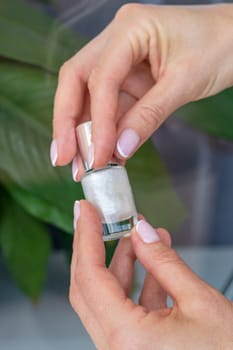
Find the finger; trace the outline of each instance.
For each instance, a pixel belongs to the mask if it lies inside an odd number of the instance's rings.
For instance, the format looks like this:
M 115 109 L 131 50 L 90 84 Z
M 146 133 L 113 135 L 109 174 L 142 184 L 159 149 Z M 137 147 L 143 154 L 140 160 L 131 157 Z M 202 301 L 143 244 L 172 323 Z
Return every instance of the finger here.
M 70 279 L 72 283 L 74 280 L 74 273 L 77 261 L 77 245 L 75 248 L 75 234 L 74 232 L 73 247 L 73 251 L 71 260 L 70 273 Z
M 78 244 L 78 261 L 75 272 L 76 283 L 80 291 L 84 297 L 100 326 L 104 329 L 105 333 L 109 335 L 117 326 L 120 320 L 124 319 L 127 323 L 129 312 L 135 306 L 131 301 L 127 299 L 124 291 L 115 277 L 105 266 L 105 251 L 102 236 L 102 226 L 96 209 L 89 203 L 85 201 L 81 201 L 81 213 L 78 222 L 79 241 Z
M 165 120 L 169 115 L 186 102 L 185 98 L 184 89 L 182 83 L 182 79 L 173 75 L 168 73 L 161 78 L 134 106 L 122 117 L 118 124 L 117 135 L 118 140 L 115 149 L 115 153 L 118 158 L 126 159 L 132 156 L 136 150 L 140 147 Z
M 128 238 L 122 238 L 119 243 L 117 247 L 111 262 L 109 269 L 112 273 L 117 279 L 125 292 L 125 295 L 129 295 L 131 289 L 134 269 L 134 265 L 136 257 L 132 248 L 132 243 L 130 239 Z
M 154 80 L 151 73 L 150 68 L 147 64 L 143 62 L 132 68 L 126 79 L 123 83 L 119 96 L 118 110 L 116 116 L 116 122 L 135 104 L 137 100 L 143 96 L 154 84 Z
M 98 59 L 106 40 L 110 26 L 109 25 L 95 38 L 86 45 L 74 56 L 62 65 L 59 74 L 58 84 L 55 96 L 54 103 L 53 132 L 53 137 L 56 142 L 56 155 L 52 159 L 53 165 L 66 165 L 73 159 L 77 151 L 75 128 L 79 120 L 82 116 L 84 101 L 84 97 L 86 93 L 88 76 L 95 65 Z
M 133 105 L 136 101 L 136 99 L 127 93 L 125 92 L 121 92 L 120 95 L 118 110 L 117 115 L 117 120 L 124 114 L 128 111 L 129 108 L 133 106 Z M 80 181 L 84 173 L 84 169 L 80 155 L 79 156 L 79 152 L 74 158 L 72 162 L 72 174 L 73 180 L 77 182 Z M 90 119 L 90 111 L 88 103 L 89 103 L 89 99 L 88 99 L 86 104 L 85 111 L 82 117 L 82 121 Z
M 140 213 L 138 213 L 138 220 L 145 220 L 145 217 Z
M 196 295 L 200 295 L 200 293 L 203 289 L 203 281 L 195 274 L 192 271 L 176 253 L 176 252 L 162 242 L 158 232 L 156 232 L 146 221 L 140 220 L 133 230 L 131 236 L 134 249 L 137 257 L 149 273 L 151 273 L 165 291 L 180 305 L 190 303 L 190 298 Z
M 144 96 L 146 92 L 150 90 L 155 83 L 155 81 L 151 73 L 150 65 L 145 62 L 143 62 L 133 67 L 132 68 L 123 84 L 122 85 L 122 90 L 125 91 L 132 96 L 133 96 L 137 99 L 139 99 L 143 96 Z
M 89 309 L 88 305 L 85 301 L 80 294 L 79 290 L 75 284 L 75 283 L 71 282 L 69 296 L 70 302 L 73 308 L 78 314 L 84 326 L 97 348 L 97 349 L 101 349 L 105 350 L 109 349 L 104 331 L 90 309 Z
M 73 159 L 77 151 L 75 128 L 78 117 L 82 112 L 85 89 L 85 83 L 80 71 L 76 71 L 72 58 L 71 60 L 66 62 L 60 70 L 57 90 L 55 95 L 54 106 L 53 131 L 53 138 L 56 142 L 57 152 L 56 165 L 66 165 Z
M 57 142 L 57 151 L 59 156 L 56 161 L 56 165 L 63 165 L 63 162 L 68 163 L 74 152 L 77 151 L 75 137 L 73 134 L 73 130 L 77 123 L 81 123 L 91 118 L 89 104 L 90 103 L 89 98 L 84 98 L 85 92 L 85 80 L 87 79 L 84 74 L 83 77 L 79 79 L 75 71 L 79 69 L 71 60 L 66 63 L 66 68 L 61 69 L 59 82 L 55 98 L 54 117 L 54 138 Z M 153 79 L 147 64 L 141 64 L 132 70 L 124 83 L 122 87 L 123 90 L 120 95 L 116 121 L 132 107 L 135 103 L 137 98 L 143 96 L 153 83 Z M 82 84 L 80 96 L 80 94 L 76 84 Z M 73 107 L 74 112 L 69 114 L 63 110 L 71 111 Z M 82 103 L 79 102 L 78 98 L 82 100 Z M 73 73 L 70 78 L 70 73 Z M 88 114 L 87 111 L 87 104 L 88 106 Z
M 79 315 L 84 325 L 88 331 L 90 336 L 93 340 L 97 347 L 101 349 L 107 349 L 105 336 L 103 330 L 99 324 L 96 320 L 88 306 L 84 300 L 83 297 L 79 291 L 76 284 L 75 274 L 74 274 L 77 263 L 78 239 L 78 230 L 76 230 L 74 234 L 73 247 L 73 251 L 71 263 L 71 272 L 70 285 L 69 296 L 70 302 L 73 308 Z M 79 206 L 75 205 L 74 208 L 74 217 L 77 222 L 79 215 Z
M 116 249 L 113 257 L 110 264 L 109 269 L 115 276 L 118 280 L 124 290 L 126 295 L 129 295 L 131 290 L 133 274 L 134 270 L 134 266 L 136 258 L 135 254 L 133 250 L 131 240 L 127 237 L 121 239 Z M 139 213 L 138 215 L 138 219 L 140 220 L 145 219 L 143 215 Z M 124 266 L 124 268 L 121 267 Z
M 73 179 L 75 182 L 79 182 L 80 181 L 82 176 L 84 173 L 84 169 L 81 157 L 80 158 L 79 152 L 74 158 L 72 162 L 72 175 Z
M 143 306 L 148 310 L 154 310 L 162 308 L 165 308 L 167 305 L 167 294 L 165 291 L 151 273 L 147 272 L 144 283 L 141 293 L 139 301 L 139 303 Z M 164 244 L 166 244 L 169 248 L 171 245 L 171 241 L 170 236 L 167 231 L 161 229 L 156 230 L 159 232 L 160 237 Z
M 80 154 L 78 150 L 72 162 L 72 176 L 74 181 L 76 182 L 80 181 L 82 176 L 84 173 L 84 168 Z M 86 92 L 85 99 L 84 103 L 83 108 L 82 116 L 79 119 L 79 123 L 82 123 L 86 121 L 90 120 L 90 97 L 88 92 Z M 77 132 L 77 128 L 76 127 L 75 132 Z
M 100 58 L 98 63 L 92 72 L 89 78 L 88 85 L 91 97 L 91 112 L 93 123 L 93 142 L 95 146 L 95 166 L 98 167 L 105 165 L 111 158 L 115 147 L 116 133 L 116 115 L 119 97 L 119 93 L 122 84 L 128 75 L 136 59 L 133 54 L 130 44 L 126 38 L 121 35 L 114 34 L 106 45 Z
M 119 101 L 117 109 L 116 118 L 116 124 L 120 118 L 137 102 L 136 98 L 127 92 L 123 91 L 121 91 L 119 95 Z
M 150 273 L 146 273 L 146 277 L 145 278 L 143 287 L 139 300 L 139 304 L 145 307 L 148 311 L 164 308 L 167 306 L 166 302 L 167 294 L 164 290 Z

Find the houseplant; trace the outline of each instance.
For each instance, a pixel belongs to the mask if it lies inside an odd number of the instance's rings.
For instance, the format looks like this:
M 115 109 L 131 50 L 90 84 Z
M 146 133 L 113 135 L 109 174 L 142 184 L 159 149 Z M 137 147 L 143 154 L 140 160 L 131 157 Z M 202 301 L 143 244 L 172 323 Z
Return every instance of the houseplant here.
M 34 301 L 39 298 L 46 275 L 46 266 L 48 258 L 51 253 L 51 243 L 50 226 L 55 227 L 62 232 L 62 236 L 67 238 L 73 231 L 72 223 L 73 219 L 72 209 L 75 199 L 83 197 L 80 185 L 73 183 L 70 168 L 52 168 L 49 159 L 49 149 L 52 132 L 51 128 L 53 99 L 57 81 L 57 73 L 62 63 L 84 45 L 86 40 L 76 33 L 72 33 L 42 11 L 19 0 L 6 1 L 2 0 L 0 4 L 0 28 L 2 37 L 0 47 L 0 201 L 1 208 L 0 221 L 0 248 L 5 261 L 12 276 L 19 287 Z M 172 188 L 163 163 L 152 144 L 148 141 L 128 163 L 129 174 L 135 193 L 138 209 L 154 224 L 168 227 L 170 229 L 178 223 L 183 213 L 183 207 Z M 107 256 L 109 260 L 115 244 L 110 242 L 107 247 Z M 70 250 L 72 239 L 68 239 Z

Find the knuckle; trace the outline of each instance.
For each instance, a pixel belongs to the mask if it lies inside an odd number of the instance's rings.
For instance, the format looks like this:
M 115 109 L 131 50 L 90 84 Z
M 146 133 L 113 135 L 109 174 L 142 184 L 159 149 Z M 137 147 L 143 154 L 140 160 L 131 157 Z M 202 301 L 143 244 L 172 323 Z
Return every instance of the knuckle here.
M 86 276 L 85 269 L 79 264 L 81 263 L 79 263 L 76 268 L 74 273 L 74 277 L 75 285 L 80 288 L 85 284 Z
M 82 77 L 80 75 L 79 77 L 79 72 L 83 71 L 82 70 L 83 65 L 79 62 L 79 63 L 77 62 L 75 63 L 74 57 L 71 57 L 71 58 L 64 62 L 60 68 L 59 70 L 58 77 L 58 81 L 62 80 L 68 77 L 71 79 L 77 79 Z
M 132 342 L 128 340 L 130 339 L 129 334 L 123 330 L 118 327 L 117 327 L 113 329 L 109 335 L 108 339 L 109 347 L 110 349 L 115 350 L 120 350 L 118 349 L 125 350 L 130 350 L 132 347 Z
M 71 68 L 70 60 L 69 60 L 65 62 L 64 62 L 60 68 L 59 70 L 58 79 L 59 81 L 63 79 L 63 78 L 69 74 L 70 74 Z
M 182 260 L 180 258 L 173 248 L 168 248 L 165 246 L 161 246 L 158 251 L 155 251 L 156 259 L 156 264 L 162 265 L 169 264 L 183 264 Z
M 213 318 L 213 319 L 217 319 L 219 321 L 221 318 L 221 314 L 227 314 L 226 311 L 228 310 L 228 306 L 225 298 L 214 288 L 208 285 L 204 282 L 202 287 L 198 292 L 194 293 L 189 306 L 189 313 L 191 309 L 192 310 L 192 314 L 199 318 L 199 317 L 203 317 L 204 319 L 208 314 L 208 318 L 211 314 Z
M 189 308 L 188 312 L 192 311 L 192 315 L 196 315 L 199 317 L 206 314 L 206 310 L 208 312 L 209 307 L 210 305 L 210 301 L 208 297 L 206 292 L 204 296 L 203 293 L 194 293 L 192 297 L 189 304 L 188 308 Z
M 91 71 L 88 81 L 88 89 L 90 92 L 90 93 L 95 90 L 96 90 L 96 88 L 100 79 L 101 71 L 100 73 L 100 68 L 101 67 L 97 66 Z
M 132 16 L 132 13 L 138 12 L 139 8 L 141 11 L 141 5 L 137 3 L 128 3 L 123 5 L 122 5 L 117 12 L 115 16 L 115 19 L 121 19 L 128 18 L 128 16 Z
M 200 310 L 206 311 L 206 308 L 208 308 L 208 311 L 211 310 L 215 312 L 216 310 L 221 309 L 222 309 L 223 303 L 223 297 L 217 290 L 210 286 L 208 286 L 203 294 L 204 295 L 200 295 L 199 300 L 199 306 Z
M 157 104 L 152 105 L 141 105 L 139 111 L 139 119 L 142 121 L 145 128 L 146 130 L 150 129 L 149 130 L 153 131 L 159 127 L 164 118 L 165 113 L 164 112 L 162 107 Z

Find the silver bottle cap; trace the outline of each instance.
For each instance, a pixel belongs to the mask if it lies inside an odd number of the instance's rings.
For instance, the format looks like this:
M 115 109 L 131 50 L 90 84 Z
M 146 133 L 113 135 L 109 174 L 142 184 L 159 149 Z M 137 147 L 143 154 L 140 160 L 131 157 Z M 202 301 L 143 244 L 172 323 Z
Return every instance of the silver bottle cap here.
M 90 150 L 93 146 L 91 138 L 92 136 L 92 123 L 93 122 L 89 121 L 81 124 L 76 128 L 76 133 L 79 149 L 79 153 L 81 157 L 85 170 L 87 171 L 91 169 L 90 162 L 91 151 L 94 149 Z

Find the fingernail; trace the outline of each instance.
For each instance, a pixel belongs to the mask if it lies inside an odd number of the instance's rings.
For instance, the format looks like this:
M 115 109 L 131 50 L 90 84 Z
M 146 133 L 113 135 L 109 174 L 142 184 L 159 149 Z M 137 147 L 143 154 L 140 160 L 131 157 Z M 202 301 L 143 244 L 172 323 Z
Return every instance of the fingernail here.
M 78 169 L 78 165 L 77 158 L 76 156 L 73 160 L 72 165 L 72 173 L 73 179 L 76 183 L 77 181 Z
M 140 141 L 140 137 L 139 136 L 133 129 L 129 128 L 126 128 L 121 134 L 118 140 L 117 145 L 117 150 L 121 157 L 126 158 L 128 158 L 136 149 Z
M 73 208 L 74 214 L 74 218 L 73 222 L 74 230 L 76 230 L 77 222 L 80 215 L 80 203 L 79 201 L 75 201 L 74 206 L 74 210 Z
M 140 220 L 136 225 L 136 230 L 139 235 L 144 242 L 147 243 L 153 243 L 161 240 L 159 236 L 152 226 L 150 224 L 143 220 Z
M 94 146 L 92 142 L 89 146 L 88 153 L 87 161 L 89 168 L 89 169 L 93 169 L 92 168 L 94 161 Z
M 58 157 L 57 148 L 57 144 L 56 140 L 52 140 L 50 148 L 50 156 L 51 162 L 54 167 L 56 166 L 56 162 Z

